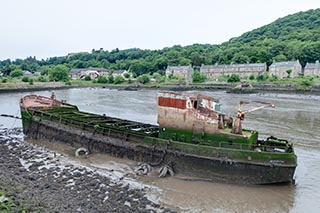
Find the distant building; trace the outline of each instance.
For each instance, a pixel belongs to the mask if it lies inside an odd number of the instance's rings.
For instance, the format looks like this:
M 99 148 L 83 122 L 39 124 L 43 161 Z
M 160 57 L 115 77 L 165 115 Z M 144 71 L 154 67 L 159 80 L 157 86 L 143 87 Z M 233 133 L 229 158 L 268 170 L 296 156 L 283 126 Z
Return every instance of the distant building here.
M 183 78 L 187 81 L 190 82 L 192 81 L 192 77 L 194 69 L 193 69 L 191 65 L 187 66 L 168 66 L 165 73 L 167 78 L 171 75 L 172 75 L 179 78 L 179 77 Z
M 29 71 L 27 70 L 26 70 L 22 70 L 23 74 L 29 76 L 33 74 Z
M 272 63 L 269 68 L 269 74 L 270 76 L 274 75 L 279 77 L 280 79 L 284 78 L 288 76 L 287 70 L 292 70 L 290 77 L 293 78 L 299 76 L 301 73 L 302 75 L 302 67 L 298 59 L 295 61 L 276 62 L 274 62 Z
M 37 71 L 33 73 L 35 76 L 40 76 L 41 75 L 41 71 Z
M 307 63 L 304 70 L 304 76 L 320 76 L 320 64 L 318 59 L 316 62 L 317 63 Z
M 126 70 L 114 70 L 112 74 L 114 77 L 119 76 L 120 76 L 124 77 L 125 73 L 129 73 L 131 77 L 131 74 Z
M 75 80 L 78 79 L 82 79 L 88 76 L 92 79 L 97 79 L 100 75 L 107 76 L 108 76 L 109 72 L 107 69 L 103 68 L 95 68 L 90 67 L 90 68 L 75 69 L 71 69 L 69 73 L 71 78 Z
M 245 64 L 240 64 L 220 65 L 217 64 L 213 65 L 202 65 L 200 69 L 200 72 L 208 78 L 218 78 L 223 75 L 226 75 L 237 74 L 242 78 L 247 78 L 251 75 L 258 75 L 266 71 L 267 67 L 266 63 L 249 63 Z

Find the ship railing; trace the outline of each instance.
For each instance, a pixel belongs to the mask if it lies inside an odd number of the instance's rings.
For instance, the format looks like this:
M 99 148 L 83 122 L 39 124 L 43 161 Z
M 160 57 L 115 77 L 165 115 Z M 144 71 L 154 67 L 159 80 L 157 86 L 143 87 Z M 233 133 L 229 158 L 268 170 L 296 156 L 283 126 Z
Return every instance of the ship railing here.
M 143 133 L 145 132 L 133 131 L 125 131 L 122 129 L 117 128 L 112 126 L 106 126 L 108 127 L 97 125 L 97 124 L 85 122 L 68 118 L 64 118 L 64 117 L 43 111 L 33 110 L 32 113 L 33 115 L 37 115 L 44 119 L 54 121 L 56 121 L 62 124 L 66 124 L 69 126 L 79 127 L 83 130 L 88 130 L 93 132 L 93 134 L 97 134 L 96 133 L 104 135 L 110 137 L 115 137 L 120 138 L 124 140 L 129 140 L 133 142 L 138 142 L 136 143 L 142 142 L 143 138 L 147 135 Z
M 290 146 L 286 145 L 262 145 L 252 144 L 234 143 L 224 142 L 220 142 L 216 144 L 219 146 L 217 147 L 226 148 L 236 149 L 245 150 L 252 150 L 258 152 L 275 152 L 284 153 L 288 153 L 292 152 L 292 148 Z

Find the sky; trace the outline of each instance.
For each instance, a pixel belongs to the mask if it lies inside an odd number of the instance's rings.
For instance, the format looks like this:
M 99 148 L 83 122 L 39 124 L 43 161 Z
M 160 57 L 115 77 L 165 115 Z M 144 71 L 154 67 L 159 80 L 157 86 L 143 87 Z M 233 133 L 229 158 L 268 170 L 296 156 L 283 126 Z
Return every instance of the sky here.
M 0 60 L 23 58 L 34 55 L 38 59 L 45 59 L 49 57 L 62 56 L 77 52 L 89 52 L 93 49 L 103 48 L 104 50 L 136 48 L 145 49 L 160 49 L 177 45 L 187 46 L 197 43 L 204 44 L 219 44 L 244 33 L 270 23 L 281 17 L 301 11 L 320 8 L 320 0 L 21 0 L 20 0 L 0 0 Z

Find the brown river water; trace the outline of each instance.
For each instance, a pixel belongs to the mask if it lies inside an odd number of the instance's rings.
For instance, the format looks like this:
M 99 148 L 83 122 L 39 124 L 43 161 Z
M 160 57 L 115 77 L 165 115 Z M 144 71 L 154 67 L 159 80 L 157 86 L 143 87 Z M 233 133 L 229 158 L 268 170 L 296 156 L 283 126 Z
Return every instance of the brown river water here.
M 162 204 L 183 212 L 320 212 L 320 164 L 320 96 L 311 95 L 267 93 L 259 94 L 229 94 L 223 91 L 200 91 L 205 94 L 219 99 L 222 106 L 222 111 L 234 117 L 240 100 L 247 101 L 262 101 L 274 103 L 276 107 L 261 110 L 248 114 L 243 123 L 244 128 L 257 130 L 262 138 L 271 135 L 286 139 L 293 143 L 298 157 L 298 165 L 295 175 L 295 184 L 285 185 L 247 186 L 197 181 L 186 181 L 173 177 L 161 179 L 154 176 L 140 178 L 139 181 L 159 187 L 161 191 L 159 198 Z M 84 88 L 80 89 L 59 90 L 55 91 L 58 99 L 63 99 L 78 106 L 80 110 L 121 118 L 155 124 L 157 123 L 157 91 L 148 90 L 134 91 L 122 91 L 103 89 Z M 15 93 L 0 94 L 0 114 L 7 114 L 20 116 L 19 98 L 31 92 Z M 121 165 L 126 164 L 132 166 L 133 162 L 122 159 L 118 159 L 96 153 L 90 157 L 91 163 L 100 166 L 107 162 Z M 21 127 L 21 120 L 10 118 L 0 117 L 0 128 Z M 32 92 L 41 95 L 50 96 L 51 91 Z M 195 93 L 199 91 L 189 91 L 186 93 Z

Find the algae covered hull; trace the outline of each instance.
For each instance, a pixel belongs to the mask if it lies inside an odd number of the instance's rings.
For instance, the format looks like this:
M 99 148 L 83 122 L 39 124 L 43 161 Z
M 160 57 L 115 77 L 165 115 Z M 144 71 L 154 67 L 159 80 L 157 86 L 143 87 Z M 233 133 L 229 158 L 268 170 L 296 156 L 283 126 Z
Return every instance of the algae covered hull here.
M 40 96 L 31 95 L 23 97 L 20 102 L 24 133 L 27 137 L 36 138 L 44 138 L 54 141 L 61 141 L 77 147 L 86 147 L 92 152 L 96 151 L 110 154 L 119 157 L 124 157 L 134 160 L 144 162 L 156 167 L 163 165 L 171 165 L 176 173 L 194 179 L 251 184 L 264 184 L 286 182 L 292 181 L 296 165 L 296 157 L 294 153 L 293 146 L 286 141 L 271 137 L 264 141 L 258 140 L 258 133 L 254 131 L 243 130 L 243 134 L 229 133 L 227 118 L 210 113 L 212 117 L 224 123 L 224 127 L 219 127 L 220 123 L 206 117 L 206 121 L 201 131 L 198 115 L 183 107 L 188 102 L 168 100 L 172 94 L 160 94 L 158 98 L 159 112 L 158 116 L 159 126 L 79 111 L 77 107 L 55 99 L 55 97 L 48 98 Z M 177 116 L 183 120 L 183 110 L 188 110 L 188 115 L 184 117 L 187 121 L 189 115 L 194 123 L 168 122 Z M 206 104 L 204 95 L 193 100 L 192 107 L 197 108 L 194 102 Z M 219 105 L 214 105 L 214 110 L 219 110 Z M 179 104 L 179 111 L 175 109 L 175 104 Z M 209 132 L 204 132 L 205 128 L 209 128 Z M 199 106 L 196 110 L 203 111 Z M 178 111 L 173 114 L 172 109 Z

